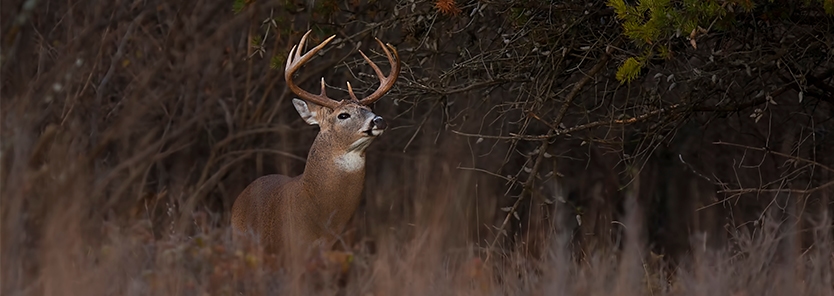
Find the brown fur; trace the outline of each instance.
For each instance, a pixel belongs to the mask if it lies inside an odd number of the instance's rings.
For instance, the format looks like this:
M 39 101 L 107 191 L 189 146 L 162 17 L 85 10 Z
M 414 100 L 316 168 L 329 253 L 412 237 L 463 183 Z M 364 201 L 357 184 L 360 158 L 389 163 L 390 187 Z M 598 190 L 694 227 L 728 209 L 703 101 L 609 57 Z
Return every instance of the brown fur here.
M 396 49 L 377 40 L 391 63 L 391 74 L 384 76 L 381 71 L 363 52 L 359 51 L 380 78 L 380 86 L 374 93 L 362 99 L 357 98 L 348 82 L 347 86 L 350 98 L 339 102 L 326 96 L 324 78 L 321 82 L 321 94 L 315 95 L 303 90 L 292 82 L 293 73 L 297 70 L 336 36 L 331 36 L 306 54 L 300 55 L 309 34 L 309 30 L 302 38 L 299 44 L 290 51 L 284 73 L 287 86 L 303 100 L 293 99 L 293 104 L 301 117 L 309 124 L 320 126 L 320 131 L 313 143 L 302 175 L 292 178 L 281 175 L 270 175 L 259 178 L 244 189 L 233 204 L 231 221 L 236 241 L 243 237 L 256 238 L 265 248 L 268 253 L 279 254 L 280 259 L 306 257 L 304 253 L 319 247 L 329 250 L 337 240 L 359 204 L 364 184 L 365 170 L 365 150 L 376 137 L 382 134 L 386 126 L 384 120 L 372 112 L 368 105 L 379 99 L 394 85 L 399 73 L 400 62 Z
M 367 134 L 373 119 L 377 117 L 369 108 L 352 101 L 344 101 L 335 111 L 309 103 L 321 128 L 310 150 L 303 174 L 293 178 L 277 174 L 260 177 L 244 189 L 235 201 L 232 210 L 232 227 L 238 236 L 242 234 L 254 235 L 269 253 L 305 251 L 317 246 L 329 249 L 336 241 L 359 204 L 365 176 L 364 162 L 366 143 L 361 147 L 351 150 L 351 145 L 359 141 L 372 141 L 375 137 Z M 345 171 L 336 164 L 338 158 L 349 153 L 357 153 L 363 161 L 362 165 L 354 171 Z M 338 114 L 349 113 L 351 118 L 343 120 L 338 119 Z M 286 248 L 302 248 L 297 250 Z M 292 241 L 292 245 L 285 244 Z

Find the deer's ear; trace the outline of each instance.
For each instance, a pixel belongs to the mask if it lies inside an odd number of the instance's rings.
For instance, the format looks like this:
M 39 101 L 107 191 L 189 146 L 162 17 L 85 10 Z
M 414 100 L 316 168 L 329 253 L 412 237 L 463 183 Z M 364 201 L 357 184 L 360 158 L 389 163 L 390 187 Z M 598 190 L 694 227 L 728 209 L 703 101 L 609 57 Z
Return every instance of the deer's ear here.
M 315 103 L 309 102 L 295 98 L 293 98 L 292 102 L 297 111 L 304 121 L 311 125 L 319 125 L 318 116 L 322 114 L 323 107 Z

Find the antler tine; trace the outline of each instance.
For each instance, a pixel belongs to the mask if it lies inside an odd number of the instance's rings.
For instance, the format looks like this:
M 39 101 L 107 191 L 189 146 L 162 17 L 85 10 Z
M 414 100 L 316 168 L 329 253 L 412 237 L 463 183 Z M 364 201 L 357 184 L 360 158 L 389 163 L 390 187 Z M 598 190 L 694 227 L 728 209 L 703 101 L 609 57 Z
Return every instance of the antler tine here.
M 380 81 L 380 85 L 378 89 L 368 97 L 363 98 L 360 102 L 361 104 L 366 105 L 371 104 L 379 99 L 394 86 L 395 82 L 398 77 L 400 70 L 400 60 L 396 48 L 389 44 L 384 44 L 377 38 L 375 38 L 385 53 L 389 61 L 391 69 L 391 73 L 386 77 L 375 63 L 374 63 L 360 50 L 359 52 L 368 63 L 374 70 Z M 356 96 L 351 92 L 352 98 Z M 391 52 L 391 51 L 393 51 L 393 57 Z
M 321 81 L 321 94 L 315 95 L 302 89 L 292 81 L 292 76 L 299 68 L 313 57 L 319 51 L 336 37 L 333 35 L 303 55 L 300 54 L 303 49 L 311 30 L 308 30 L 303 36 L 297 46 L 293 46 L 288 55 L 284 73 L 287 86 L 302 99 L 333 109 L 340 104 L 326 95 L 324 77 Z
M 347 83 L 348 92 L 352 100 L 357 101 L 359 101 L 355 94 L 349 81 Z

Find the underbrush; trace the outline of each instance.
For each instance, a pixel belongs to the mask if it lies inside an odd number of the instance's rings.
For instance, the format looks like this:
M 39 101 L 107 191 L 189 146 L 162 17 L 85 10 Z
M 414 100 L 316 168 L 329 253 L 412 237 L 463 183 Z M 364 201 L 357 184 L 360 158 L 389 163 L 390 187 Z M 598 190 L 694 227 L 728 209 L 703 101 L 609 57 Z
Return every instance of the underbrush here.
M 41 256 L 36 269 L 25 275 L 20 268 L 9 268 L 8 252 L 4 254 L 4 295 L 311 295 L 493 295 L 827 295 L 832 292 L 833 261 L 830 237 L 819 237 L 812 248 L 799 253 L 781 251 L 779 245 L 790 241 L 779 237 L 775 228 L 734 240 L 735 248 L 724 250 L 712 250 L 693 245 L 694 254 L 674 265 L 637 244 L 628 244 L 622 251 L 600 250 L 577 260 L 567 248 L 559 248 L 555 239 L 545 258 L 530 258 L 521 252 L 506 251 L 488 258 L 479 254 L 477 246 L 470 242 L 463 251 L 443 247 L 443 228 L 414 231 L 414 235 L 404 240 L 381 240 L 372 252 L 366 248 L 351 249 L 347 257 L 333 257 L 323 253 L 314 259 L 299 273 L 290 274 L 269 264 L 270 258 L 253 246 L 239 246 L 230 242 L 228 228 L 214 228 L 193 236 L 152 239 L 148 223 L 134 222 L 129 228 L 107 227 L 100 246 L 90 246 L 80 239 L 86 234 L 67 232 L 64 224 L 47 227 L 63 229 L 62 234 L 51 237 L 35 256 Z M 18 282 L 8 281 L 15 278 L 22 279 Z M 33 259 L 20 258 L 24 263 Z
M 681 113 L 650 124 L 644 140 L 622 120 L 611 123 L 617 128 L 587 131 L 623 114 L 596 114 L 588 128 L 550 139 L 551 127 L 538 116 L 554 115 L 563 103 L 555 98 L 572 92 L 585 107 L 556 116 L 580 124 L 591 111 L 606 109 L 609 99 L 634 103 L 626 88 L 610 90 L 611 80 L 589 82 L 594 74 L 616 69 L 584 58 L 606 52 L 601 37 L 575 38 L 562 28 L 591 29 L 572 25 L 536 28 L 562 34 L 552 42 L 571 40 L 561 56 L 504 48 L 525 46 L 495 33 L 521 24 L 510 22 L 467 35 L 496 35 L 479 60 L 466 58 L 473 78 L 454 76 L 464 38 L 445 40 L 444 35 L 400 36 L 431 30 L 434 3 L 423 1 L 405 17 L 387 15 L 372 2 L 345 20 L 334 17 L 335 25 L 304 14 L 304 2 L 284 10 L 285 1 L 252 1 L 252 6 L 234 14 L 223 1 L 144 1 L 95 3 L 71 1 L 40 6 L 21 5 L 14 19 L 4 3 L 0 147 L 0 240 L 0 295 L 629 295 L 834 295 L 834 255 L 830 211 L 830 169 L 826 165 L 825 118 L 810 132 L 798 127 L 789 132 L 821 139 L 799 143 L 790 164 L 764 150 L 708 146 L 730 129 L 741 142 L 771 144 L 771 131 L 748 118 L 707 118 L 713 125 L 704 130 Z M 357 93 L 372 92 L 376 79 L 352 50 L 374 44 L 373 37 L 397 44 L 405 65 L 397 86 L 373 107 L 392 127 L 368 149 L 364 202 L 340 245 L 344 253 L 320 252 L 297 273 L 275 268 L 258 246 L 232 243 L 228 215 L 236 195 L 256 177 L 274 173 L 298 175 L 317 130 L 303 123 L 289 102 L 294 95 L 284 86 L 280 59 L 309 27 L 315 27 L 314 44 L 331 32 L 341 37 L 303 69 L 298 84 L 315 90 L 319 77 L 327 77 L 329 94 L 343 93 L 344 81 L 355 81 Z M 509 70 L 498 66 L 515 63 L 509 52 L 534 60 Z M 266 18 L 282 22 L 282 29 L 261 33 Z M 787 178 L 799 189 L 764 188 Z M 718 188 L 717 176 L 738 182 L 738 188 Z M 547 6 L 583 17 L 585 8 Z M 828 109 L 814 107 L 807 117 L 826 117 Z M 684 157 L 712 176 L 702 177 Z M 455 19 L 436 23 L 456 30 Z M 484 73 L 488 61 L 502 71 Z M 783 140 L 784 150 L 792 153 L 793 143 Z M 382 60 L 379 52 L 366 51 L 371 58 Z M 527 133 L 528 137 L 489 136 Z M 779 98 L 779 108 L 793 108 Z M 638 146 L 630 157 L 626 145 Z M 799 122 L 787 116 L 781 122 Z

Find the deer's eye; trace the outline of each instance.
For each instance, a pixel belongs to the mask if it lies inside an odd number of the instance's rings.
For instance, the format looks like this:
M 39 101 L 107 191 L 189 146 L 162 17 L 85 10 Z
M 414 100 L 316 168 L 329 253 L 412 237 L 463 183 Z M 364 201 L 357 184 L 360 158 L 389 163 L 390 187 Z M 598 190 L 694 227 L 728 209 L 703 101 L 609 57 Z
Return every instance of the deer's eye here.
M 342 119 L 342 120 L 350 118 L 350 114 L 346 113 L 342 113 L 338 115 L 338 119 Z

